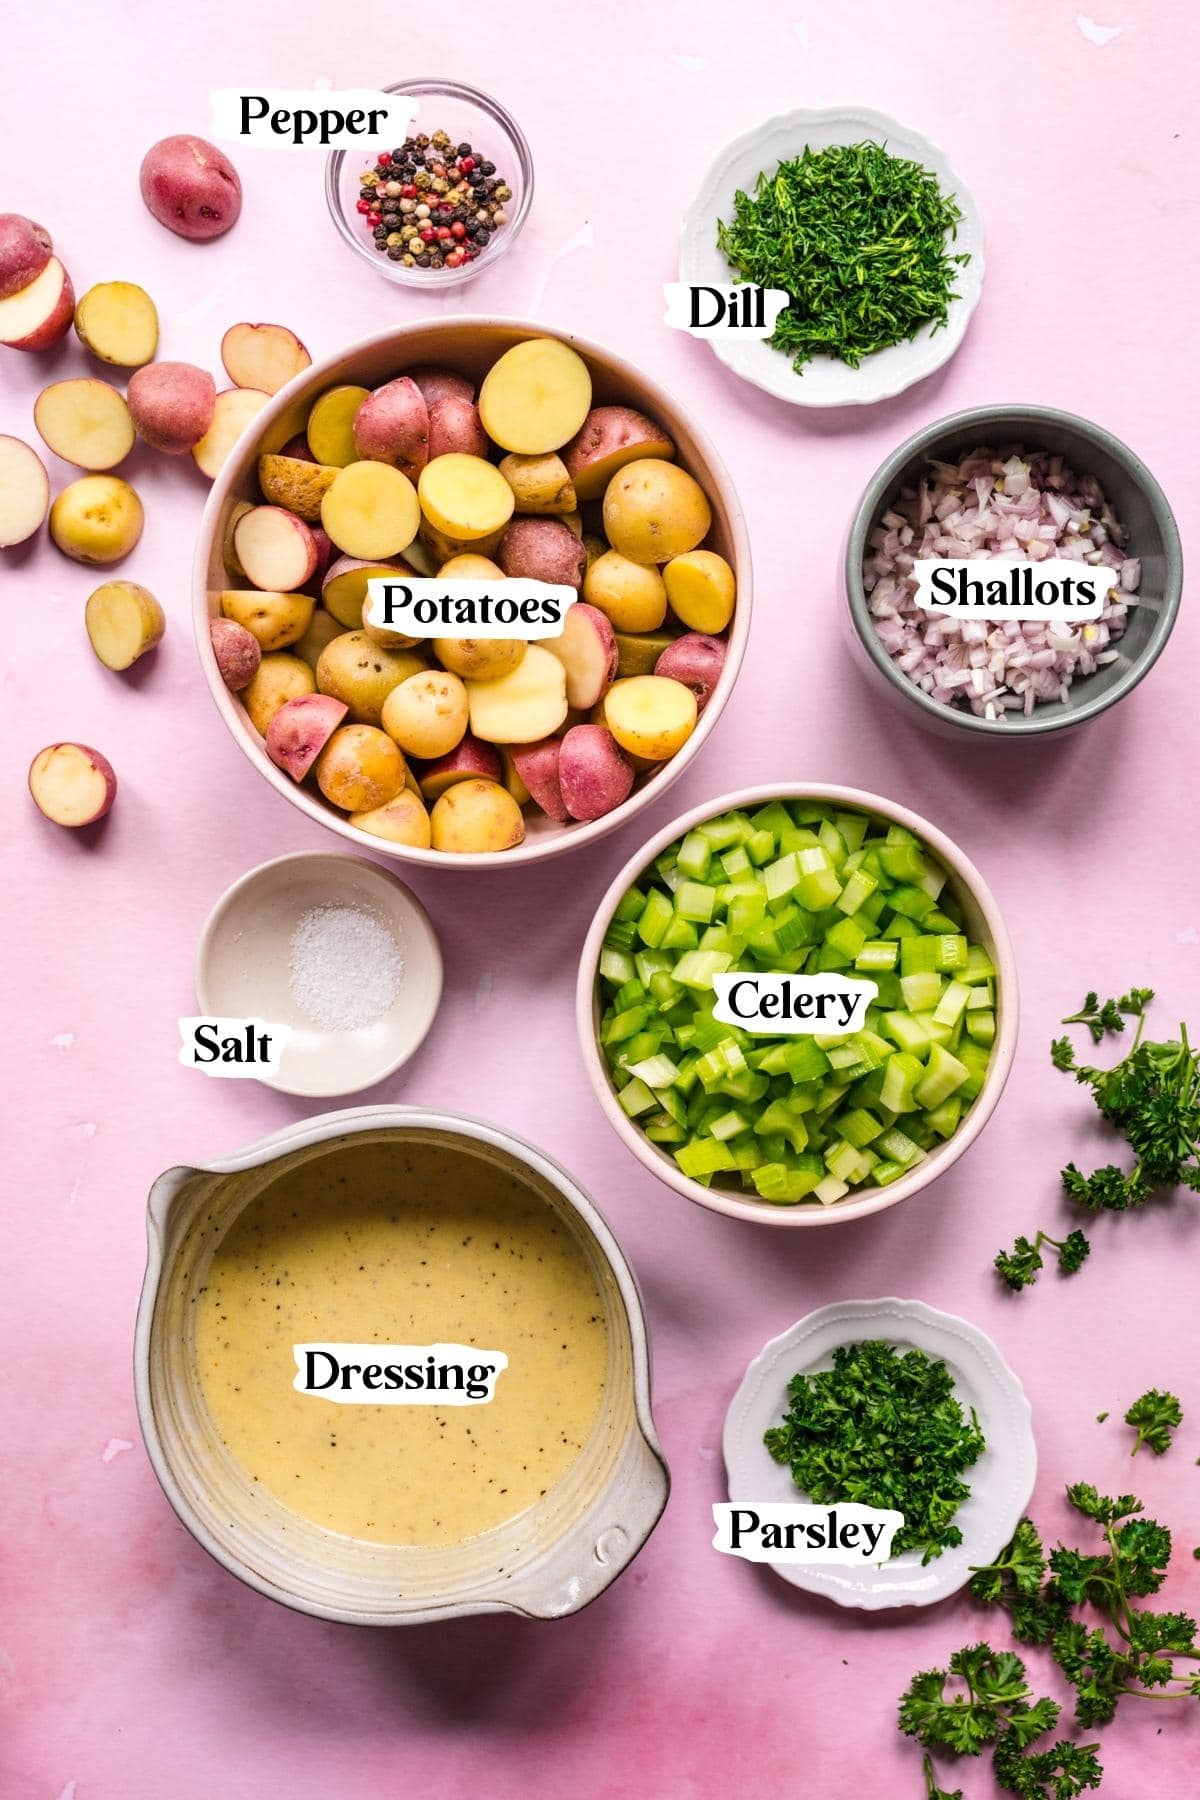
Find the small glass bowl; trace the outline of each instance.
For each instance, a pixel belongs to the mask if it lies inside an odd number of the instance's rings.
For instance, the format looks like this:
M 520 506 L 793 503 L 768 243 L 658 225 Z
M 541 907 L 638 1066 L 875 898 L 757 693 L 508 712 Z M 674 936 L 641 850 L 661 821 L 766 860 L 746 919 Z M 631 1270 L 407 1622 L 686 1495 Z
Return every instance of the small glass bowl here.
M 374 166 L 376 149 L 394 147 L 388 142 L 353 150 L 334 150 L 327 161 L 326 198 L 334 224 L 350 248 L 381 275 L 401 285 L 434 293 L 469 280 L 505 255 L 519 235 L 530 208 L 534 189 L 533 165 L 528 143 L 514 119 L 496 100 L 478 90 L 447 80 L 432 78 L 397 83 L 381 91 L 414 97 L 419 101 L 411 130 L 445 131 L 457 142 L 468 142 L 494 165 L 513 194 L 504 204 L 507 219 L 480 256 L 455 268 L 426 269 L 409 267 L 376 250 L 356 208 L 361 186 L 359 176 L 364 166 Z

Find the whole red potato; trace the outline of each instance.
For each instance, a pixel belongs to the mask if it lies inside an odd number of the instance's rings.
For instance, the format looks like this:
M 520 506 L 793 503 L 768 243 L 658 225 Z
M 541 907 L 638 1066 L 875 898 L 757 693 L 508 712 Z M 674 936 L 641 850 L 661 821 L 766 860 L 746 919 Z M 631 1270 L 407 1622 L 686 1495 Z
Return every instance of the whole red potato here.
M 236 171 L 222 151 L 199 137 L 181 134 L 160 140 L 146 154 L 140 168 L 140 192 L 148 209 L 158 222 L 187 240 L 202 241 L 216 238 L 231 228 L 239 216 L 242 202 L 241 183 Z
M 54 250 L 50 234 L 33 220 L 16 213 L 0 213 L 0 299 L 6 298 L 31 284 L 47 265 Z
M 136 370 L 130 378 L 126 398 L 132 421 L 139 437 L 154 449 L 169 454 L 181 454 L 189 450 L 204 437 L 213 421 L 216 401 L 215 383 L 208 373 L 191 364 L 170 361 L 152 363 Z

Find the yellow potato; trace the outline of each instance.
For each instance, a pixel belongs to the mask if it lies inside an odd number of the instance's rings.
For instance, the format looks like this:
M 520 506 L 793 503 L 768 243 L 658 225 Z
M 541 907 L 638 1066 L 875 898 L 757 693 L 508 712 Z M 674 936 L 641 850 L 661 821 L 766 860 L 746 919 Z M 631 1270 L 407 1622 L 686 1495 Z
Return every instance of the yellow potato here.
M 355 723 L 338 727 L 313 765 L 321 792 L 331 803 L 351 813 L 371 811 L 389 802 L 404 790 L 406 769 L 402 753 L 383 731 L 369 725 Z
M 431 844 L 431 825 L 429 816 L 418 791 L 406 786 L 400 793 L 382 805 L 370 810 L 351 814 L 349 823 L 379 838 L 417 848 L 429 848 Z
M 342 468 L 321 501 L 321 525 L 334 545 L 348 556 L 370 561 L 395 555 L 405 550 L 415 537 L 421 520 L 417 494 L 408 478 L 397 469 L 375 461 L 361 461 Z
M 312 622 L 316 603 L 312 597 L 299 593 L 279 593 L 248 589 L 224 590 L 218 598 L 222 614 L 250 631 L 265 651 L 276 651 L 295 643 L 304 636 Z
M 257 671 L 239 696 L 256 730 L 264 737 L 272 718 L 287 701 L 317 691 L 313 670 L 299 656 L 285 652 L 277 652 L 263 655 Z
M 60 552 L 84 564 L 105 565 L 119 560 L 135 547 L 141 536 L 145 519 L 142 504 L 135 490 L 125 480 L 109 475 L 91 473 L 72 482 L 56 497 L 49 514 L 49 534 Z
M 517 510 L 525 514 L 566 514 L 575 512 L 577 504 L 575 492 L 564 463 L 557 454 L 550 452 L 540 455 L 507 454 L 500 462 L 499 471 L 512 489 Z
M 266 501 L 290 511 L 312 524 L 320 522 L 322 500 L 339 472 L 335 466 L 325 466 L 282 454 L 264 454 L 259 457 L 258 471 L 260 488 Z
M 361 402 L 368 396 L 369 390 L 359 386 L 346 385 L 334 388 L 319 396 L 312 408 L 307 422 L 306 435 L 309 449 L 319 464 L 343 468 L 359 459 L 353 436 L 353 421 Z
M 159 602 L 146 588 L 128 580 L 113 580 L 102 585 L 89 596 L 85 608 L 85 627 L 92 649 L 102 664 L 111 670 L 121 671 L 129 667 L 162 639 L 165 629 L 165 616 Z
M 407 678 L 389 693 L 384 703 L 381 720 L 383 728 L 406 754 L 425 760 L 433 760 L 447 754 L 459 744 L 467 730 L 469 712 L 467 691 L 459 676 L 440 670 L 429 670 Z
M 411 648 L 425 641 L 422 636 L 413 636 L 384 627 L 373 625 L 369 619 L 371 603 L 369 595 L 364 601 L 361 611 L 361 629 L 372 643 L 385 648 L 400 649 Z
M 503 570 L 487 556 L 471 553 L 459 553 L 446 561 L 439 570 L 440 577 L 458 577 L 471 580 L 504 580 Z
M 604 721 L 619 745 L 630 754 L 652 763 L 661 763 L 673 756 L 689 738 L 696 724 L 697 708 L 694 694 L 680 682 L 656 675 L 645 675 L 617 681 L 603 698 Z
M 557 658 L 537 644 L 529 644 L 521 661 L 512 672 L 498 679 L 466 682 L 471 733 L 486 742 L 509 745 L 531 743 L 554 734 L 567 718 L 566 670 Z
M 427 548 L 431 565 L 429 572 L 460 556 L 468 554 L 491 560 L 505 536 L 505 527 L 500 527 L 481 538 L 468 539 L 449 535 L 436 527 L 424 517 L 420 527 L 418 543 Z M 410 556 L 417 547 L 410 546 Z
M 385 701 L 393 689 L 408 678 L 423 671 L 426 666 L 421 658 L 410 651 L 377 646 L 361 631 L 343 633 L 332 640 L 321 653 L 316 666 L 316 685 L 319 691 L 345 702 L 353 721 L 379 727 Z
M 418 494 L 421 511 L 434 529 L 452 540 L 470 542 L 486 538 L 504 527 L 514 511 L 514 492 L 500 470 L 481 457 L 451 452 L 436 458 L 425 465 L 418 478 Z
M 711 527 L 711 509 L 702 488 L 686 471 L 661 459 L 649 458 L 631 463 L 614 475 L 604 494 L 603 515 L 605 532 L 613 548 L 639 563 L 663 563 L 698 546 Z
M 81 343 L 103 362 L 134 370 L 153 361 L 158 346 L 159 322 L 155 305 L 144 289 L 133 283 L 114 281 L 94 285 L 79 299 L 75 311 L 74 326 Z
M 483 853 L 503 851 L 520 843 L 525 835 L 521 810 L 513 796 L 496 782 L 475 778 L 454 784 L 446 790 L 434 805 L 431 817 L 432 848 L 451 853 Z
M 107 471 L 123 461 L 133 447 L 136 436 L 126 399 L 109 383 L 91 377 L 62 380 L 45 387 L 34 404 L 34 424 L 50 450 L 64 460 L 91 471 Z
M 663 578 L 654 566 L 636 563 L 616 550 L 609 550 L 599 555 L 588 567 L 583 584 L 583 598 L 604 613 L 617 630 L 634 633 L 657 630 L 666 619 L 667 593 Z
M 478 396 L 479 417 L 489 437 L 506 451 L 535 455 L 558 450 L 580 430 L 591 404 L 591 378 L 584 360 L 565 344 L 554 338 L 535 338 L 516 345 L 502 355 L 487 373 Z
M 463 678 L 483 682 L 495 681 L 516 669 L 525 657 L 527 646 L 522 639 L 460 639 L 438 638 L 431 643 L 434 653 L 442 667 Z
M 712 551 L 695 550 L 673 558 L 663 569 L 663 579 L 672 611 L 688 629 L 711 635 L 723 631 L 733 616 L 736 594 L 736 583 L 733 570 L 724 558 Z

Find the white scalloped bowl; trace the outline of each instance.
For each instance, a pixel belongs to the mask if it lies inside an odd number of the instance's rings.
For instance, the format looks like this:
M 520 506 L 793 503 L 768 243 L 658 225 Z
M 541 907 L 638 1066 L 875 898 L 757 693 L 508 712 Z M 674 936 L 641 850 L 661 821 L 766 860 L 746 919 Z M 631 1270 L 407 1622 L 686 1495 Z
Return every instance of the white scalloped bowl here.
M 818 1309 L 766 1344 L 749 1366 L 729 1408 L 722 1439 L 730 1500 L 740 1505 L 806 1501 L 787 1467 L 774 1461 L 762 1441 L 765 1430 L 783 1420 L 790 1377 L 831 1367 L 834 1348 L 842 1344 L 882 1338 L 902 1350 L 916 1348 L 946 1363 L 953 1376 L 955 1394 L 964 1408 L 974 1407 L 986 1439 L 986 1449 L 963 1478 L 972 1490 L 955 1517 L 964 1541 L 923 1566 L 916 1551 L 904 1552 L 881 1565 L 811 1565 L 783 1562 L 768 1565 L 788 1583 L 846 1607 L 870 1611 L 934 1604 L 956 1593 L 970 1579 L 971 1567 L 992 1562 L 1010 1539 L 1030 1500 L 1036 1479 L 1037 1459 L 1030 1405 L 1020 1381 L 991 1338 L 969 1322 L 916 1301 L 893 1298 L 835 1303 Z
M 732 216 L 736 191 L 752 191 L 758 173 L 800 153 L 806 146 L 821 149 L 869 139 L 886 144 L 893 152 L 920 162 L 935 175 L 944 194 L 954 195 L 963 214 L 952 248 L 971 254 L 957 278 L 958 298 L 950 302 L 947 323 L 939 331 L 927 325 L 914 338 L 870 355 L 856 370 L 831 357 L 817 357 L 797 375 L 787 354 L 771 347 L 769 339 L 744 336 L 739 332 L 713 332 L 706 339 L 715 354 L 734 374 L 782 400 L 798 406 L 827 407 L 871 404 L 894 396 L 939 369 L 958 349 L 981 293 L 985 272 L 983 224 L 975 200 L 940 148 L 915 130 L 873 109 L 848 104 L 819 109 L 802 109 L 776 117 L 728 143 L 716 156 L 684 218 L 680 247 L 679 281 L 688 284 L 728 284 L 734 274 L 716 242 L 717 221 Z

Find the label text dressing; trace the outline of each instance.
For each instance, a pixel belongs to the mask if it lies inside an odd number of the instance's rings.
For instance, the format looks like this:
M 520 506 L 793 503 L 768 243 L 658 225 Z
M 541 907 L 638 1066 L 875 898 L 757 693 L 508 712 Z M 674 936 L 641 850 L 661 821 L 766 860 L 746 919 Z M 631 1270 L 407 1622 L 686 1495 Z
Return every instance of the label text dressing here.
M 293 1344 L 296 1374 L 291 1386 L 298 1392 L 343 1404 L 406 1404 L 454 1406 L 488 1403 L 494 1398 L 496 1381 L 509 1364 L 506 1353 L 456 1344 L 406 1345 L 372 1343 Z

